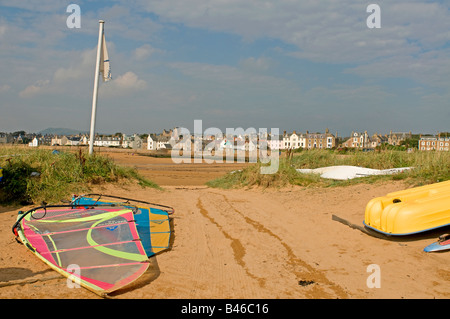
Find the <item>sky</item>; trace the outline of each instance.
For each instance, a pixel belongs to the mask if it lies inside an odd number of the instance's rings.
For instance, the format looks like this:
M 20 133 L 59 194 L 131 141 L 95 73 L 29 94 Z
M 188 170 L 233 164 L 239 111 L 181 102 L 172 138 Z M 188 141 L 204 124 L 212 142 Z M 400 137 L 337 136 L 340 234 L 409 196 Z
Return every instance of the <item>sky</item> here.
M 96 133 L 156 133 L 175 127 L 184 127 L 193 132 L 194 120 L 202 120 L 202 130 L 215 127 L 225 132 L 226 128 L 260 129 L 305 132 L 323 132 L 328 128 L 334 135 L 349 136 L 352 131 L 386 134 L 391 131 L 435 134 L 440 131 L 450 131 L 450 2 L 417 0 L 319 0 L 126 0 L 18 1 L 0 0 L 0 132 L 26 131 L 35 132 L 51 127 L 89 131 L 92 105 L 99 20 L 105 20 L 104 29 L 111 65 L 112 81 L 100 82 L 97 109 Z M 69 27 L 68 18 L 75 12 L 66 10 L 71 3 L 80 7 L 79 27 Z M 378 4 L 380 20 L 372 20 L 374 11 L 367 11 L 369 4 Z M 379 28 L 369 28 L 367 19 L 379 22 Z

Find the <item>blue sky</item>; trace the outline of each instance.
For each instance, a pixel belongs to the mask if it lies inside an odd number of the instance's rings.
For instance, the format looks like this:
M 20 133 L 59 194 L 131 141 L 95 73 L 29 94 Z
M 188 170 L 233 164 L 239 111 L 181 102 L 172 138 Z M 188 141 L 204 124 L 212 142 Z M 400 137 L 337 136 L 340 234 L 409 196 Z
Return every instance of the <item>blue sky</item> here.
M 279 1 L 249 0 L 57 1 L 0 1 L 0 131 L 18 131 L 36 132 L 49 127 L 63 127 L 89 131 L 99 18 L 105 20 L 105 32 L 114 80 L 100 84 L 96 127 L 98 132 L 148 133 L 179 126 L 192 130 L 195 119 L 202 119 L 204 128 L 217 127 L 224 132 L 226 128 L 277 128 L 281 131 L 330 131 L 346 137 L 353 131 L 387 133 L 391 130 L 418 133 L 433 133 L 450 130 L 450 11 L 448 2 L 408 0 L 366 2 L 353 0 L 285 0 Z M 369 29 L 365 21 L 369 15 L 365 10 L 371 2 L 381 7 L 381 28 Z M 73 2 L 81 7 L 81 28 L 67 28 L 67 6 Z

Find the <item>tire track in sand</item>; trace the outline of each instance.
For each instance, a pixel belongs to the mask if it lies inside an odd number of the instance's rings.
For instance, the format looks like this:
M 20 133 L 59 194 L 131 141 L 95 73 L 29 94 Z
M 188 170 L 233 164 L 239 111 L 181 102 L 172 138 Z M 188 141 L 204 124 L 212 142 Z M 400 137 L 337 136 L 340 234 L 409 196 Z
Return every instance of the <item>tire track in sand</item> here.
M 218 228 L 225 237 L 226 238 L 231 241 L 231 247 L 233 252 L 234 258 L 238 265 L 242 267 L 247 275 L 251 278 L 257 280 L 260 287 L 265 287 L 265 278 L 258 277 L 251 273 L 245 263 L 243 259 L 246 253 L 245 248 L 242 244 L 239 239 L 233 237 L 227 232 L 223 228 L 218 222 L 216 222 L 214 218 L 210 216 L 208 212 L 203 206 L 200 198 L 198 198 L 197 207 L 202 215 Z
M 209 193 L 224 197 L 223 198 L 224 202 L 236 213 L 240 215 L 245 221 L 249 225 L 259 232 L 267 235 L 274 239 L 285 249 L 287 256 L 287 263 L 291 268 L 299 283 L 302 282 L 310 282 L 314 283 L 311 288 L 305 291 L 307 298 L 348 298 L 348 295 L 343 288 L 327 279 L 325 275 L 320 271 L 316 269 L 296 256 L 292 248 L 282 240 L 283 239 L 259 222 L 249 217 L 234 207 L 227 196 L 211 192 Z M 232 245 L 238 243 L 239 248 L 236 252 L 235 255 L 239 264 L 245 268 L 247 274 L 253 278 L 255 276 L 251 274 L 243 262 L 243 254 L 245 254 L 245 249 L 239 241 L 240 240 L 231 238 L 232 237 L 225 233 L 223 234 L 233 240 Z M 265 282 L 265 278 L 259 278 L 260 284 Z M 327 292 L 322 287 L 326 286 L 332 293 Z M 223 228 L 210 218 L 223 232 Z

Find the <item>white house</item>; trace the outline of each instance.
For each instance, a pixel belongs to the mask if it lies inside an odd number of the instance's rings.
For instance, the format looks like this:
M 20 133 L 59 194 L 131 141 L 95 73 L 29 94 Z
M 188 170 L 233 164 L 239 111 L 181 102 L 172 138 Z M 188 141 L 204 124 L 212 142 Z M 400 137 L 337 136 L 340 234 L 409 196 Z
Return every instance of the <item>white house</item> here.
M 170 143 L 171 135 L 165 134 L 158 135 L 154 134 L 149 134 L 147 138 L 147 150 L 153 150 L 170 149 L 173 147 Z
M 172 147 L 170 143 L 170 138 L 172 137 L 166 136 L 158 136 L 156 142 L 156 150 L 165 149 L 171 149 Z
M 272 150 L 281 150 L 285 148 L 284 142 L 283 140 L 283 136 L 279 135 L 274 136 L 272 135 L 270 139 L 267 139 L 267 143 L 269 148 Z
M 147 138 L 147 150 L 156 150 L 156 136 L 153 134 L 149 134 Z
M 105 136 L 101 137 L 97 136 L 94 141 L 94 146 L 113 147 L 119 147 L 121 146 L 120 142 L 121 138 L 116 136 Z
M 29 144 L 30 147 L 37 147 L 39 143 L 37 138 L 35 136 L 33 139 Z
M 284 148 L 287 149 L 296 149 L 301 148 L 299 147 L 305 148 L 306 144 L 306 139 L 304 135 L 300 133 L 301 134 L 297 134 L 295 130 L 294 130 L 292 134 L 288 134 L 284 133 L 283 138 Z
M 74 146 L 79 145 L 81 141 L 81 139 L 82 138 L 78 137 L 71 136 L 67 138 L 67 141 L 65 145 L 69 145 Z

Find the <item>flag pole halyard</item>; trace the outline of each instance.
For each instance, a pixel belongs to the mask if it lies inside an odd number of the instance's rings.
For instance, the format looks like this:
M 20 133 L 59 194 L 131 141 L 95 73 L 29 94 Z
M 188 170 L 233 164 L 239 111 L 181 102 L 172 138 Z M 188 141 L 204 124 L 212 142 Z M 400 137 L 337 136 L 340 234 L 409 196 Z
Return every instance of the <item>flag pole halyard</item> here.
M 97 53 L 95 74 L 93 94 L 92 107 L 91 122 L 90 131 L 90 135 L 89 154 L 93 154 L 94 139 L 95 131 L 96 111 L 98 95 L 99 78 L 100 68 L 100 62 L 102 50 L 102 46 L 104 27 L 104 21 L 99 19 L 99 33 Z

